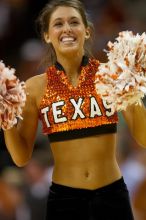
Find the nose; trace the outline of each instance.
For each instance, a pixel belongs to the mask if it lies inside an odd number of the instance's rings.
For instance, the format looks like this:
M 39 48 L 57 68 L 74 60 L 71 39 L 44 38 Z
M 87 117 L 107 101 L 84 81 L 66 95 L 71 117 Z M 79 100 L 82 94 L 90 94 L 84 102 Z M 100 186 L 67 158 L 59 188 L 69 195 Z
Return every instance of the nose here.
M 71 27 L 69 23 L 67 22 L 66 22 L 63 27 L 63 32 L 66 33 L 70 33 L 71 31 Z

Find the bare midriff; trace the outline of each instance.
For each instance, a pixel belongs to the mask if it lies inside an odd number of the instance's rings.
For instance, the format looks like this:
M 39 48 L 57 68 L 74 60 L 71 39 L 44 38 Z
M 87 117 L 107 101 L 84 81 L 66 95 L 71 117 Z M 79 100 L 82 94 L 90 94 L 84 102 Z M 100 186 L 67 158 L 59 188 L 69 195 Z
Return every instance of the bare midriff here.
M 76 188 L 91 189 L 96 189 L 109 184 L 121 178 L 121 173 L 116 160 L 116 134 L 104 134 L 100 135 L 84 138 L 52 143 L 51 146 L 55 162 L 53 176 L 53 182 L 59 184 Z

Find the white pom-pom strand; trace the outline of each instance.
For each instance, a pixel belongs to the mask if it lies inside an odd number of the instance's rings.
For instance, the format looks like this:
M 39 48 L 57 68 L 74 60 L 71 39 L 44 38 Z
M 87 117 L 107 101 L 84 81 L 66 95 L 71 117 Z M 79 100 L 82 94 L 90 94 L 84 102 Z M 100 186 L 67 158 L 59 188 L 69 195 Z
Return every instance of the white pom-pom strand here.
M 17 118 L 23 119 L 22 118 L 22 110 L 25 104 L 26 98 L 25 87 L 25 83 L 20 81 L 16 76 L 15 73 L 15 69 L 6 67 L 4 63 L 1 60 L 0 62 L 0 128 L 3 128 L 1 129 L 6 130 L 12 128 L 17 122 Z
M 127 106 L 136 103 L 140 103 L 140 99 L 143 98 L 146 93 L 146 35 L 144 32 L 142 35 L 138 34 L 135 35 L 130 31 L 119 32 L 119 35 L 114 43 L 110 42 L 108 44 L 108 51 L 106 51 L 109 62 L 100 64 L 98 72 L 96 74 L 96 79 L 95 83 L 96 87 L 98 93 L 100 93 L 103 99 L 110 103 L 112 108 L 116 111 L 126 110 Z

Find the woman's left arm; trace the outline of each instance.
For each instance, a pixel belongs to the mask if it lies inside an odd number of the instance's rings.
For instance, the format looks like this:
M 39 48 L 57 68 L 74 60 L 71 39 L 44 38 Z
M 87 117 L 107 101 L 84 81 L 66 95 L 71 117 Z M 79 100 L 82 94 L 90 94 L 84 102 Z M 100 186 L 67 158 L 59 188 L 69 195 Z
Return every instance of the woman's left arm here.
M 133 105 L 129 106 L 126 110 L 122 112 L 125 119 L 132 135 L 138 144 L 144 147 L 146 147 L 146 109 L 142 101 L 141 100 L 141 105 Z

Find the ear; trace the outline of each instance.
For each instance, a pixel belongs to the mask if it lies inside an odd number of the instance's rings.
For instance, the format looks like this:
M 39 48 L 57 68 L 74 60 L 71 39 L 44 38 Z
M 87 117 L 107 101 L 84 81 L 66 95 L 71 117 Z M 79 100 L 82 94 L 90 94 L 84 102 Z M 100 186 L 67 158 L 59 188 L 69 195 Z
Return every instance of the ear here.
M 90 38 L 91 34 L 89 28 L 86 29 L 85 38 L 86 40 Z
M 51 44 L 51 42 L 47 33 L 44 33 L 44 36 L 45 42 L 49 44 L 50 42 Z

